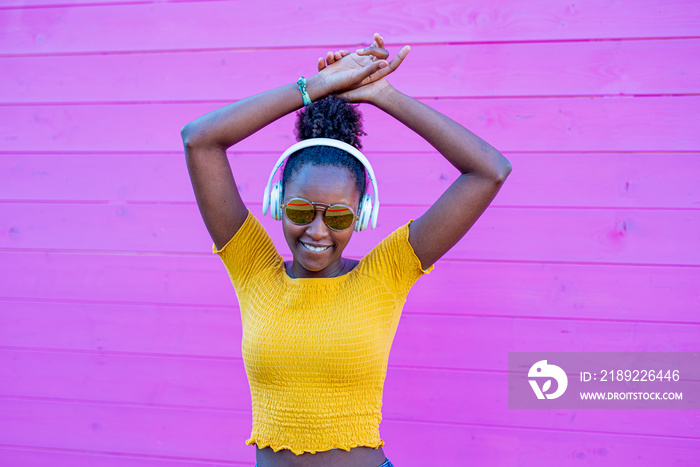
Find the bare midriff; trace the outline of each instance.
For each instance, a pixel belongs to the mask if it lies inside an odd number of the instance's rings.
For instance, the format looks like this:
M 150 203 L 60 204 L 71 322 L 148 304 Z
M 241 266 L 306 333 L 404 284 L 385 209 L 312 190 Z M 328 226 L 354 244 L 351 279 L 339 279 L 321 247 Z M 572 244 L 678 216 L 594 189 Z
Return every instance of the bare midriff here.
M 359 447 L 353 448 L 348 451 L 337 449 L 314 453 L 305 453 L 300 455 L 296 455 L 292 452 L 284 449 L 276 452 L 267 446 L 266 448 L 256 450 L 256 459 L 258 467 L 325 467 L 329 466 L 340 467 L 377 467 L 384 463 L 386 459 L 382 448 Z

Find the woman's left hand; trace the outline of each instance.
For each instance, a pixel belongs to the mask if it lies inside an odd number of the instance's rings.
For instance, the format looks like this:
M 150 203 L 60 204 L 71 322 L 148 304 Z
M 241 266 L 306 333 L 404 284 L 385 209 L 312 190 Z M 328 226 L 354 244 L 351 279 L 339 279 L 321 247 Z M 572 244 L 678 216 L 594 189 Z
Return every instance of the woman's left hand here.
M 328 53 L 325 58 L 321 57 L 318 61 L 318 67 L 319 73 L 326 69 L 326 73 L 334 71 L 332 65 L 340 61 L 336 66 L 343 69 L 350 68 L 360 69 L 370 65 L 379 60 L 386 60 L 390 54 L 384 47 L 384 39 L 376 32 L 373 43 L 368 47 L 359 49 L 354 53 L 344 50 Z M 410 50 L 410 46 L 406 46 L 385 66 L 366 78 L 358 85 L 339 94 L 339 96 L 351 102 L 374 102 L 377 97 L 385 88 L 390 86 L 385 77 L 397 69 Z

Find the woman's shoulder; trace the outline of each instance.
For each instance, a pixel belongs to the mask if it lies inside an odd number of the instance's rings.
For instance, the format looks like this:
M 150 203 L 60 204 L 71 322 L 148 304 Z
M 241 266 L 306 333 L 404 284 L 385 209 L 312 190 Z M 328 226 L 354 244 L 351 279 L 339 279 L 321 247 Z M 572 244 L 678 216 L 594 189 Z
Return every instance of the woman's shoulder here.
M 247 216 L 244 222 L 241 226 L 234 234 L 225 245 L 220 248 L 213 247 L 213 252 L 221 255 L 228 251 L 236 249 L 246 251 L 250 249 L 251 245 L 262 243 L 269 247 L 270 245 L 274 248 L 271 238 L 267 231 L 258 219 L 248 210 Z
M 425 270 L 421 269 L 421 264 L 414 251 L 409 241 L 409 222 L 397 228 L 380 242 L 360 261 L 358 268 L 361 272 L 373 276 L 395 290 L 407 293 L 408 288 L 422 275 L 430 272 L 433 266 Z
M 258 273 L 267 268 L 281 266 L 282 258 L 278 252 L 269 234 L 255 216 L 249 211 L 248 216 L 242 226 L 226 244 L 220 250 L 213 246 L 213 251 L 220 257 L 227 269 L 234 285 L 237 289 L 242 289 Z

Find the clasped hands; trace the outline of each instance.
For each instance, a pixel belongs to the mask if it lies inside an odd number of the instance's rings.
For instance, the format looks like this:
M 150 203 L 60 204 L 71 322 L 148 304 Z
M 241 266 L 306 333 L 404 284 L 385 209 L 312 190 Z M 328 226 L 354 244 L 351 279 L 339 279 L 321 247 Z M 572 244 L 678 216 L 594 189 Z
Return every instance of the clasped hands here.
M 384 39 L 376 32 L 373 43 L 368 47 L 359 49 L 351 54 L 347 49 L 329 53 L 324 57 L 318 58 L 318 71 L 330 93 L 334 93 L 351 102 L 373 102 L 385 90 L 391 86 L 385 78 L 398 68 L 411 49 L 406 45 L 391 61 L 387 61 L 389 54 L 384 47 Z

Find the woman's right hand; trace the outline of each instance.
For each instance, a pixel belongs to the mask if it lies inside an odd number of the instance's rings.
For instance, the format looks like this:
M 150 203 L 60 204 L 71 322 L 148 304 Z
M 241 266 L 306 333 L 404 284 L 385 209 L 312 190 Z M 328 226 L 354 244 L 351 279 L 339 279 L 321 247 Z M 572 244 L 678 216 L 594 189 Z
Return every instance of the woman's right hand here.
M 389 55 L 388 51 L 384 48 L 384 39 L 376 32 L 373 43 L 368 47 L 360 49 L 353 53 L 343 50 L 328 53 L 325 59 L 321 57 L 318 61 L 319 77 L 321 77 L 331 93 L 339 93 L 341 97 L 353 102 L 372 102 L 382 89 L 390 84 L 384 78 L 397 69 L 410 50 L 409 46 L 404 47 L 390 62 L 385 61 Z

